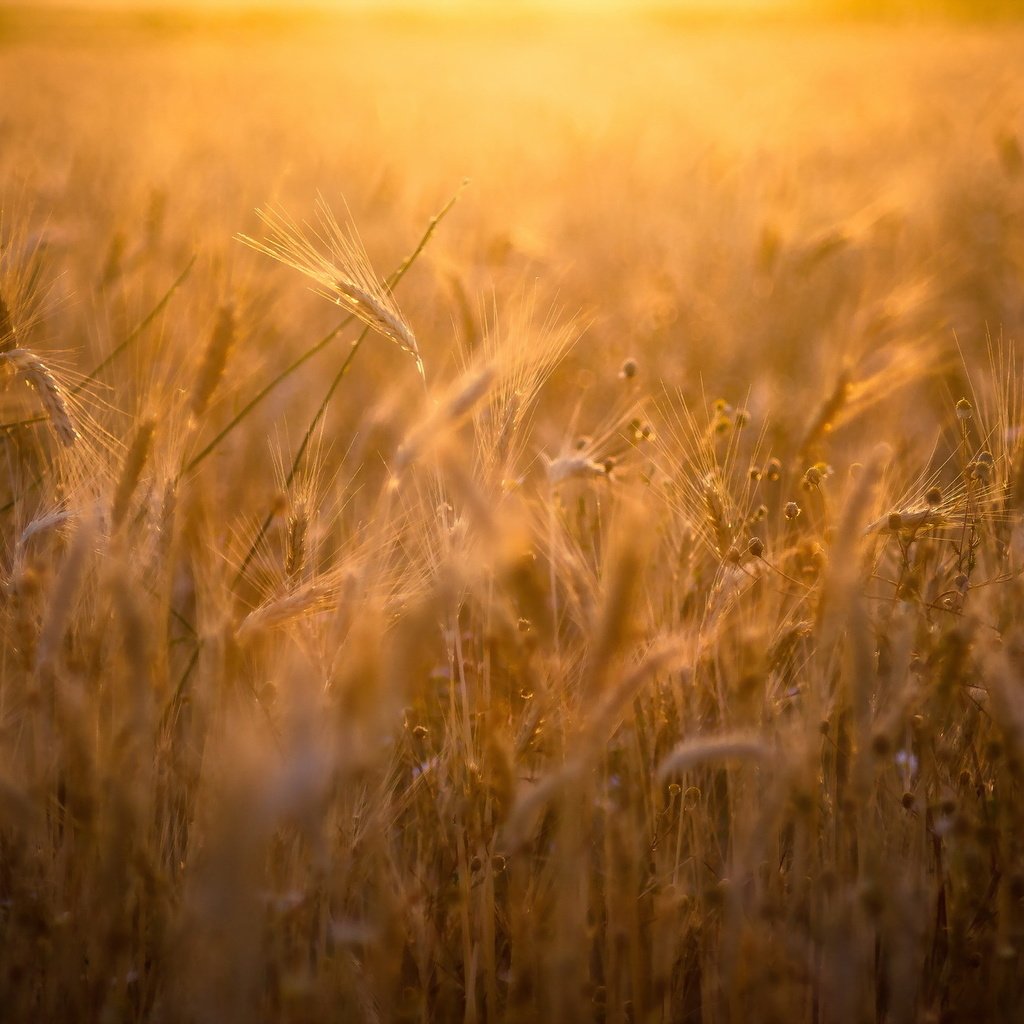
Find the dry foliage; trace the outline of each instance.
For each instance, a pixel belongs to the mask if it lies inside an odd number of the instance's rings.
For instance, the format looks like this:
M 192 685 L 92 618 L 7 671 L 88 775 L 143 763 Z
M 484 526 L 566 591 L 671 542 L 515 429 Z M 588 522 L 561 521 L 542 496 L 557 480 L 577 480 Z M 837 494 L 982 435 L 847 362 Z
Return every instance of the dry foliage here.
M 306 1021 L 897 1022 L 1019 1019 L 1024 1010 L 1024 410 L 1016 338 L 1024 327 L 1024 78 L 1019 31 L 760 29 L 598 27 L 401 24 L 368 20 L 266 33 L 259 22 L 126 31 L 115 62 L 103 32 L 72 42 L 26 28 L 3 45 L 5 202 L 0 232 L 0 629 L 0 1006 L 9 1021 Z M 475 179 L 454 204 L 444 202 L 466 172 Z M 311 278 L 314 296 L 270 254 Z

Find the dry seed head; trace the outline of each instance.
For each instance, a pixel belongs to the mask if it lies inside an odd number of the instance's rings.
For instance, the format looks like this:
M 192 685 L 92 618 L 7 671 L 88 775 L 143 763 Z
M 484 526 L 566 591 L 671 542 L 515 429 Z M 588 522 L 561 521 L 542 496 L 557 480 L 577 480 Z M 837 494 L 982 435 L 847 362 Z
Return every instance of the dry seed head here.
M 905 530 L 915 531 L 928 527 L 935 527 L 942 526 L 948 520 L 936 507 L 928 507 L 908 510 L 891 512 L 870 524 L 865 530 L 866 535 L 886 532 L 890 533 Z
M 732 544 L 733 526 L 728 515 L 722 497 L 721 486 L 713 473 L 708 473 L 703 482 L 703 494 L 706 514 L 714 535 L 715 545 L 718 553 L 724 555 L 733 549 L 738 561 L 738 553 Z
M 59 573 L 49 592 L 45 618 L 40 630 L 36 652 L 37 666 L 52 664 L 58 655 L 67 629 L 72 620 L 72 615 L 93 546 L 94 524 L 91 518 L 80 519 Z
M 18 539 L 16 550 L 19 558 L 23 556 L 26 546 L 33 537 L 66 523 L 72 518 L 72 512 L 66 508 L 58 506 L 48 512 L 37 515 L 22 531 Z
M 223 375 L 229 352 L 234 342 L 235 330 L 235 318 L 233 308 L 227 304 L 219 310 L 216 322 L 205 353 L 202 366 L 193 389 L 190 406 L 192 415 L 197 418 L 202 416 Z
M 619 373 L 620 378 L 626 380 L 631 380 L 635 378 L 638 372 L 638 364 L 636 358 L 628 357 L 623 363 Z
M 283 626 L 307 614 L 321 610 L 327 605 L 327 594 L 321 586 L 310 585 L 266 602 L 249 613 L 242 621 L 235 632 L 235 638 L 240 642 L 249 639 L 263 631 Z
M 784 511 L 786 519 L 791 521 L 795 519 L 800 515 L 802 510 L 796 502 L 791 501 L 786 504 Z
M 809 452 L 822 436 L 830 432 L 848 400 L 851 392 L 851 384 L 849 371 L 844 369 L 840 374 L 832 391 L 819 408 L 810 423 L 800 447 L 802 453 Z
M 604 465 L 584 456 L 568 456 L 553 460 L 548 464 L 547 471 L 549 482 L 554 485 L 572 479 L 585 479 L 606 475 L 607 471 Z
M 773 753 L 770 747 L 756 735 L 741 732 L 721 734 L 716 736 L 697 737 L 681 742 L 663 759 L 657 770 L 657 777 L 663 780 L 673 775 L 682 773 L 707 762 L 727 760 L 746 760 L 765 763 L 771 762 Z M 700 799 L 700 790 L 692 787 L 686 793 L 694 792 L 696 801 Z
M 497 368 L 492 364 L 487 364 L 463 375 L 454 385 L 405 436 L 396 454 L 395 465 L 396 470 L 402 470 L 440 439 L 447 436 L 463 422 L 489 393 L 497 378 Z
M 961 398 L 956 404 L 956 414 L 958 419 L 962 422 L 966 422 L 973 418 L 973 407 L 969 401 L 965 398 Z
M 0 357 L 12 367 L 18 375 L 32 387 L 38 395 L 55 433 L 65 447 L 72 447 L 79 436 L 70 415 L 66 398 L 62 389 L 47 366 L 33 353 L 27 349 L 14 348 L 0 353 Z
M 317 203 L 318 226 L 299 225 L 281 211 L 256 211 L 270 232 L 268 238 L 261 242 L 242 235 L 243 242 L 307 276 L 319 286 L 318 293 L 345 309 L 367 326 L 393 341 L 414 357 L 420 377 L 425 375 L 415 336 L 402 315 L 387 285 L 376 278 L 364 248 L 353 230 L 344 230 L 322 198 Z
M 98 282 L 99 288 L 105 288 L 112 284 L 120 275 L 124 268 L 124 258 L 128 240 L 123 232 L 119 230 L 114 232 L 110 239 L 102 271 Z
M 827 467 L 820 463 L 808 468 L 804 473 L 803 482 L 805 489 L 810 490 L 817 489 L 820 485 L 827 474 Z
M 457 387 L 448 397 L 443 405 L 443 415 L 449 421 L 458 421 L 471 412 L 480 400 L 488 394 L 497 378 L 497 368 L 493 365 L 489 364 L 481 367 L 473 373 L 465 375 Z
M 127 511 L 149 455 L 155 424 L 151 417 L 141 421 L 125 458 L 116 489 L 111 509 L 111 522 L 116 527 L 121 523 Z
M 749 539 L 748 544 L 748 552 L 755 558 L 761 558 L 764 552 L 764 544 L 762 540 L 756 536 Z
M 301 572 L 305 562 L 305 542 L 309 519 L 305 502 L 299 500 L 289 516 L 286 543 L 285 571 L 289 580 L 294 580 Z
M 630 422 L 629 426 L 634 442 L 639 443 L 643 441 L 651 440 L 655 434 L 653 426 L 648 422 L 635 419 Z
M 968 467 L 972 478 L 980 481 L 983 483 L 987 483 L 991 481 L 994 470 L 995 461 L 993 455 L 987 451 L 983 451 L 977 457 Z

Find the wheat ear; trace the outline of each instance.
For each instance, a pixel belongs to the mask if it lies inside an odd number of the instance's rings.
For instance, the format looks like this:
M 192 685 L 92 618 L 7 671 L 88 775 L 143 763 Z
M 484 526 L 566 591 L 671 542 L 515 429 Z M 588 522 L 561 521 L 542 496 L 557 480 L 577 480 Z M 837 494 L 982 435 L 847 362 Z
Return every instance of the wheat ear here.
M 140 422 L 131 445 L 125 457 L 120 476 L 116 487 L 111 509 L 111 521 L 115 527 L 120 525 L 126 514 L 144 468 L 149 456 L 155 425 L 154 418 L 146 418 Z
M 79 437 L 78 433 L 74 426 L 63 390 L 49 369 L 37 355 L 26 349 L 14 348 L 0 354 L 0 360 L 6 361 L 38 394 L 56 436 L 67 447 L 71 447 Z
M 312 583 L 272 599 L 259 606 L 245 616 L 235 631 L 235 637 L 240 642 L 246 641 L 260 632 L 283 626 L 311 612 L 322 610 L 328 602 L 328 594 L 323 586 Z
M 350 312 L 369 327 L 393 341 L 415 358 L 419 373 L 423 377 L 424 371 L 415 336 L 399 309 L 387 285 L 376 278 L 364 248 L 353 231 L 342 229 L 322 197 L 317 204 L 318 228 L 298 224 L 280 210 L 256 210 L 268 229 L 268 238 L 263 242 L 241 235 L 241 240 L 255 249 L 304 274 L 318 285 L 318 293 Z
M 229 353 L 235 339 L 235 314 L 232 306 L 226 304 L 219 311 L 190 400 L 190 409 L 193 417 L 198 420 L 204 413 L 223 376 Z

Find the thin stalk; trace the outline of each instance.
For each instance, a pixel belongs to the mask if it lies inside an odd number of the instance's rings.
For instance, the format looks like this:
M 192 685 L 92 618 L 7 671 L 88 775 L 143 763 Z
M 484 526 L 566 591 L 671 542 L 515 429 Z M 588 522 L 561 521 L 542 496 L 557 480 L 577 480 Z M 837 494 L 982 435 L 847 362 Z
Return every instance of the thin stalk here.
M 317 343 L 294 361 L 263 387 L 202 450 L 184 465 L 179 475 L 179 479 L 199 466 L 218 446 L 257 406 L 266 397 L 280 384 L 338 336 L 356 318 L 350 315 L 345 318 Z
M 331 383 L 304 435 L 285 480 L 285 487 L 290 486 L 298 472 L 315 430 L 326 411 L 331 399 L 342 380 L 346 375 L 357 352 L 370 331 L 367 326 L 353 343 L 341 367 Z M 236 575 L 234 582 L 235 586 L 240 582 L 267 533 L 274 517 L 273 511 L 267 513 Z
M 187 278 L 196 262 L 197 256 L 193 255 L 186 267 L 151 311 L 127 336 L 124 340 L 111 351 L 94 369 L 91 373 L 74 387 L 70 389 L 70 394 L 74 396 L 80 393 L 88 384 L 92 382 L 134 342 L 163 310 L 166 306 L 173 294 Z

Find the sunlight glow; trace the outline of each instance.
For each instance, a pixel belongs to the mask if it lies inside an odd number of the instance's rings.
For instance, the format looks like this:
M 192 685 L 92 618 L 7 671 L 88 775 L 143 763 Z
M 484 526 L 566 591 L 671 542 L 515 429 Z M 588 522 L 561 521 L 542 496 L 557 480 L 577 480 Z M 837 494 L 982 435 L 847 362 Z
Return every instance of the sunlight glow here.
M 411 11 L 465 13 L 626 13 L 652 9 L 669 13 L 728 14 L 754 14 L 790 11 L 807 7 L 806 0 L 38 0 L 40 6 L 64 7 L 71 6 L 111 10 L 179 9 L 221 11 L 267 10 L 292 11 L 313 10 L 343 13 L 352 12 L 368 13 L 398 9 Z

